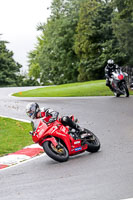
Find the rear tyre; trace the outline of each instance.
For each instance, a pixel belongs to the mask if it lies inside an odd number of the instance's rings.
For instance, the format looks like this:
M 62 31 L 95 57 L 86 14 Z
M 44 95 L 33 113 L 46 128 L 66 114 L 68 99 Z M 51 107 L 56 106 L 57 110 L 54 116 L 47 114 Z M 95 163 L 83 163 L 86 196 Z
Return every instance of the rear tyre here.
M 69 156 L 69 154 L 67 148 L 62 144 L 60 144 L 60 148 L 55 148 L 52 143 L 51 141 L 47 141 L 43 143 L 43 148 L 47 155 L 56 161 L 60 162 L 64 162 L 68 160 Z
M 87 137 L 89 138 L 86 138 L 88 146 L 87 150 L 86 151 L 93 153 L 97 152 L 100 148 L 101 144 L 100 146 L 100 142 L 98 138 L 98 137 L 91 132 L 89 131 L 91 134 L 91 136 Z

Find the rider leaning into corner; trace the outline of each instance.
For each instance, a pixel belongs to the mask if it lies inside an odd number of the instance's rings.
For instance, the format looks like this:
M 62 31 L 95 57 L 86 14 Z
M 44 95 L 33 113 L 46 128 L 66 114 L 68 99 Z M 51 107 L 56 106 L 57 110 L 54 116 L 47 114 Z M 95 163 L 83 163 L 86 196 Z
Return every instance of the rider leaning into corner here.
M 106 86 L 108 86 L 113 92 L 113 88 L 111 87 L 110 80 L 112 73 L 113 72 L 117 69 L 121 69 L 120 68 L 116 63 L 115 65 L 114 60 L 110 59 L 107 61 L 107 64 L 105 68 L 105 72 L 106 82 Z
M 49 108 L 40 108 L 38 104 L 34 102 L 29 103 L 26 107 L 26 112 L 29 117 L 33 119 L 43 118 L 45 121 L 51 123 L 58 119 L 64 126 L 68 126 L 73 129 L 74 129 L 80 134 L 82 134 L 84 131 L 84 129 L 83 129 L 77 124 L 73 121 L 72 121 L 71 117 L 65 116 L 64 116 L 60 118 L 58 118 L 59 114 L 59 112 L 57 112 Z

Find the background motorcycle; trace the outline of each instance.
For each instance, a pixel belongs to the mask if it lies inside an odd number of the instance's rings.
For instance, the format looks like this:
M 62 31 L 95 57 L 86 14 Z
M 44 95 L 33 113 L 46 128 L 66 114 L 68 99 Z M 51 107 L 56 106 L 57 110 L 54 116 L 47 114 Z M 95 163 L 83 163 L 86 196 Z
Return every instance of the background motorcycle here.
M 112 87 L 112 89 L 114 93 L 115 96 L 118 97 L 121 95 L 124 95 L 125 97 L 129 97 L 129 93 L 125 78 L 127 75 L 128 77 L 128 74 L 124 72 L 121 71 L 121 69 L 117 69 L 117 70 L 114 71 L 116 72 L 112 72 L 112 75 L 110 79 L 110 83 Z
M 61 122 L 57 120 L 52 123 L 47 123 L 44 119 L 40 118 L 41 119 L 36 119 L 31 122 L 31 123 L 33 130 L 31 134 L 32 134 L 32 138 L 35 143 L 39 143 L 43 148 L 47 155 L 53 159 L 60 162 L 63 162 L 68 160 L 69 156 L 75 155 L 86 151 L 93 153 L 98 151 L 100 148 L 100 143 L 98 138 L 90 131 L 86 129 L 84 133 L 80 136 L 79 135 L 77 131 L 73 130 L 74 129 L 69 130 L 69 128 L 63 125 L 62 124 Z M 74 116 L 73 119 L 74 121 Z

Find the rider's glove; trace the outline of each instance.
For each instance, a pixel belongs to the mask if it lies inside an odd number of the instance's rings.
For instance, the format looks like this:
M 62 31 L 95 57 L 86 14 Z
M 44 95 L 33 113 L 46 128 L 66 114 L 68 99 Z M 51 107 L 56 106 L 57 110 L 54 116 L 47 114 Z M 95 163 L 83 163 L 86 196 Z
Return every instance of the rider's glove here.
M 52 116 L 49 120 L 49 123 L 51 123 L 55 121 L 57 119 L 53 117 Z

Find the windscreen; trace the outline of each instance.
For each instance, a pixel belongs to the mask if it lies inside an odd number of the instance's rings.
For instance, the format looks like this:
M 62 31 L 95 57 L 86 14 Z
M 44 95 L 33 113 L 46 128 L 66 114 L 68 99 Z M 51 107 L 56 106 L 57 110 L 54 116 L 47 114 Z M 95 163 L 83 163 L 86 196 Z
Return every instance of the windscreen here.
M 31 124 L 33 132 L 36 131 L 37 128 L 41 120 L 42 119 L 34 119 L 32 122 L 31 120 Z

